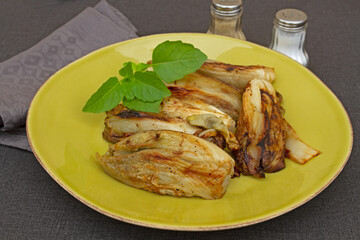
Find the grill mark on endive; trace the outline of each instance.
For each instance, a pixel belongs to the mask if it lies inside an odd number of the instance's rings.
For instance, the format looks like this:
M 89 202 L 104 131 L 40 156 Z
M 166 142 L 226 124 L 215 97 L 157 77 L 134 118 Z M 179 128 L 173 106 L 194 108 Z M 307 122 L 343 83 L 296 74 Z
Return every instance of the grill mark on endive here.
M 141 112 L 130 110 L 124 110 L 119 113 L 118 113 L 115 115 L 121 118 L 128 119 L 138 118 L 143 119 L 156 119 L 166 121 L 168 121 L 171 120 L 167 117 L 159 114 L 155 114 L 143 112 Z
M 257 70 L 262 69 L 260 70 L 268 69 L 270 70 L 274 68 L 272 68 L 259 65 L 251 65 L 247 66 L 235 65 L 217 62 L 206 62 L 201 66 L 201 70 L 202 69 L 217 71 L 221 72 L 222 71 L 234 72 L 250 70 Z
M 172 93 L 172 97 L 177 98 L 180 100 L 184 98 L 195 99 L 216 107 L 225 112 L 230 113 L 236 113 L 235 115 L 239 116 L 239 109 L 234 108 L 232 104 L 227 101 L 215 96 L 206 93 L 202 91 L 190 89 L 187 89 L 182 87 L 172 86 L 168 86 L 168 88 L 171 92 Z

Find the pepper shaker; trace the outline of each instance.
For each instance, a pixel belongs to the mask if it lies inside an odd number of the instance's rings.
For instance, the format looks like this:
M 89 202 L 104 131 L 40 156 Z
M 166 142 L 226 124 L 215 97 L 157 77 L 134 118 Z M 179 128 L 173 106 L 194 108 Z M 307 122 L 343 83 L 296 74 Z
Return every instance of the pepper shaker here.
M 242 15 L 243 11 L 242 4 L 242 0 L 213 0 L 211 7 L 211 21 L 209 29 L 207 33 L 227 36 L 244 40 L 246 40 L 243 32 L 242 31 Z
M 274 50 L 282 53 L 288 56 L 302 64 L 307 67 L 309 59 L 308 55 L 304 47 L 307 25 L 307 15 L 303 12 L 299 10 L 295 9 L 282 9 L 276 13 L 274 21 L 273 34 L 271 43 L 269 47 Z

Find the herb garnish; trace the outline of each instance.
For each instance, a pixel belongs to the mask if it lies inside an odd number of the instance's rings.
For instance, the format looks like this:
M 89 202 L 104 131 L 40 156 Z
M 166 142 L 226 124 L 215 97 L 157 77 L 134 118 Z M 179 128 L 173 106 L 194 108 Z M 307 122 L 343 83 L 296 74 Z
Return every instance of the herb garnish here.
M 125 107 L 133 110 L 158 113 L 162 99 L 171 95 L 171 93 L 163 82 L 169 83 L 182 78 L 186 75 L 195 71 L 200 68 L 202 64 L 206 61 L 207 57 L 204 53 L 190 44 L 179 41 L 165 41 L 157 46 L 153 51 L 151 64 L 127 62 L 123 64 L 123 67 L 119 70 L 119 74 L 122 78 L 120 80 L 116 77 L 110 77 L 90 98 L 82 110 L 84 112 L 89 112 L 98 113 L 110 110 L 122 101 Z M 153 71 L 146 70 L 152 66 Z

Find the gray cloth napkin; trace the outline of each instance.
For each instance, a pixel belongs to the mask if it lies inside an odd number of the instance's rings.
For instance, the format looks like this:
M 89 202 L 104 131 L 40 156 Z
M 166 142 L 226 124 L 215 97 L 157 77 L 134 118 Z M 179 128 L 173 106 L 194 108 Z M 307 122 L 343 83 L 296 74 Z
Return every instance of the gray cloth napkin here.
M 123 14 L 104 0 L 98 3 L 95 7 L 89 7 L 71 20 L 31 48 L 15 56 L 10 59 L 0 63 L 0 144 L 11 146 L 31 151 L 31 149 L 27 140 L 24 126 L 26 121 L 26 115 L 32 99 L 39 88 L 53 73 L 77 59 L 97 49 L 110 44 L 137 37 L 136 32 L 137 30 Z

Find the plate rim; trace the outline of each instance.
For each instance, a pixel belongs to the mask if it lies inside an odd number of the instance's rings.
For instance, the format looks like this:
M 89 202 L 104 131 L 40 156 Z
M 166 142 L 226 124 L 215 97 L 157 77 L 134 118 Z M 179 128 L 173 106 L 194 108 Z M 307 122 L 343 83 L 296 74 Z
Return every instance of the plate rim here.
M 35 157 L 40 164 L 56 183 L 57 183 L 66 191 L 76 199 L 96 211 L 111 218 L 135 225 L 157 229 L 180 231 L 213 231 L 239 228 L 252 225 L 272 219 L 285 214 L 301 206 L 311 200 L 318 195 L 331 184 L 344 168 L 348 161 L 352 152 L 354 135 L 350 117 L 341 101 L 331 89 L 318 77 L 310 70 L 284 54 L 277 52 L 255 43 L 219 35 L 211 35 L 203 33 L 180 32 L 178 33 L 170 33 L 154 34 L 135 38 L 111 44 L 95 50 L 83 56 L 58 70 L 49 77 L 40 87 L 32 99 L 27 113 L 26 124 L 26 132 L 29 143 Z M 179 226 L 156 223 L 152 223 L 148 221 L 142 221 L 124 217 L 118 215 L 105 210 L 91 203 L 77 194 L 76 191 L 73 191 L 50 171 L 45 165 L 37 153 L 30 136 L 29 122 L 31 117 L 30 116 L 34 100 L 42 89 L 49 81 L 51 79 L 66 68 L 81 61 L 89 56 L 94 54 L 107 48 L 110 48 L 116 45 L 129 43 L 141 39 L 152 38 L 160 36 L 167 36 L 167 35 L 171 36 L 180 35 L 191 35 L 210 36 L 220 38 L 233 40 L 242 42 L 246 45 L 253 45 L 262 49 L 281 55 L 298 64 L 316 78 L 335 98 L 344 112 L 349 125 L 350 135 L 350 144 L 345 161 L 329 181 L 309 197 L 297 203 L 278 212 L 258 219 L 245 221 L 241 223 L 227 224 L 217 224 L 206 226 Z

